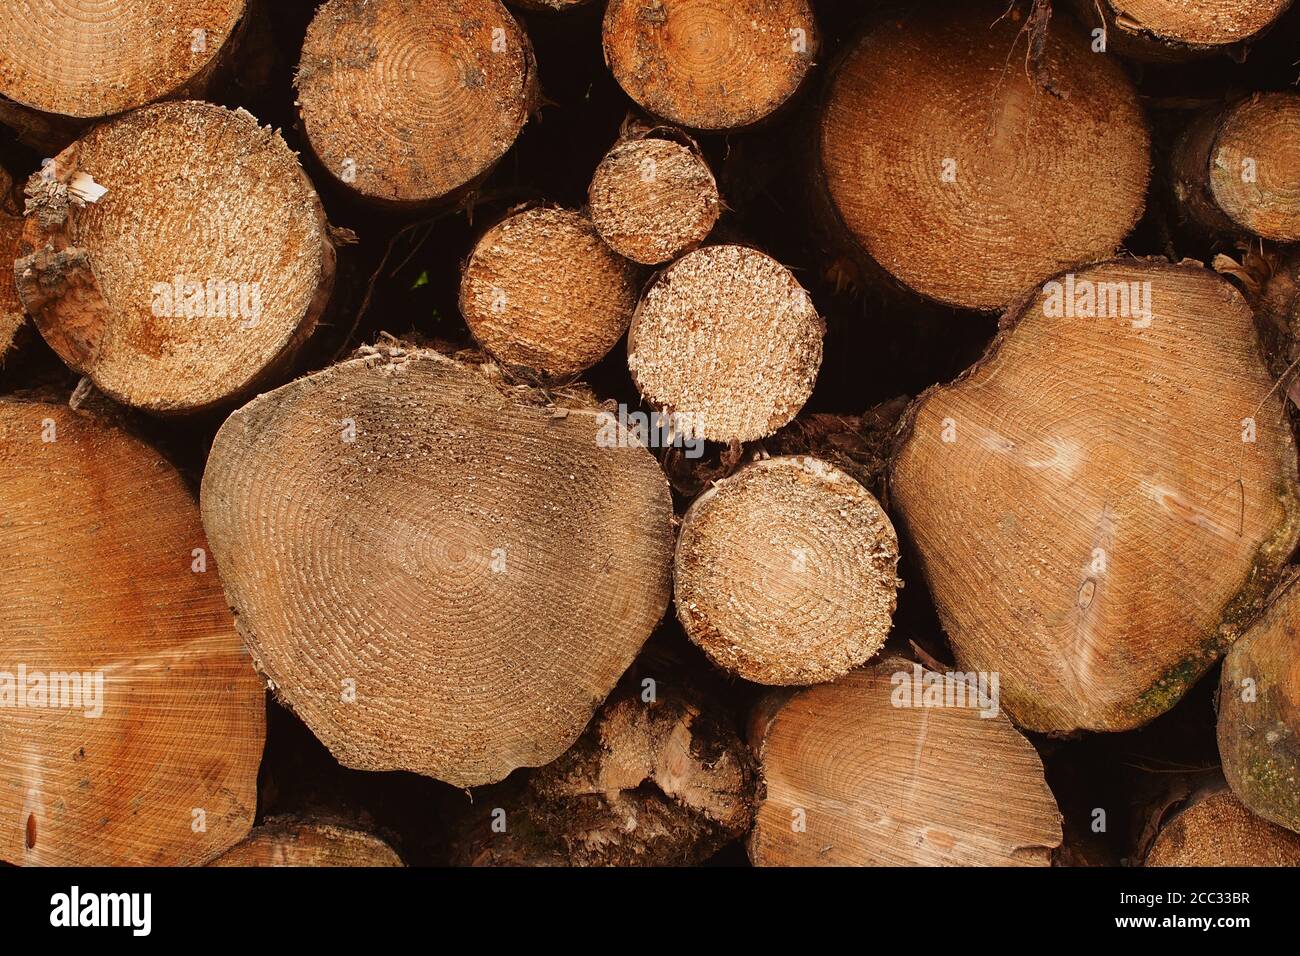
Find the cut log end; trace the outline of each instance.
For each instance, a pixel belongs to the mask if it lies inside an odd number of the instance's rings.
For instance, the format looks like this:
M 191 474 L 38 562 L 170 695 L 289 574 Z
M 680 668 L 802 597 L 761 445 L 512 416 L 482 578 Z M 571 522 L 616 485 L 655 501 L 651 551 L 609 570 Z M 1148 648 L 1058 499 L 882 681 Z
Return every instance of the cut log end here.
M 620 143 L 606 155 L 597 168 L 589 189 L 590 215 L 602 238 L 619 254 L 641 264 L 665 263 L 698 246 L 706 238 L 720 214 L 721 204 L 716 182 L 704 158 L 684 144 L 667 139 L 651 137 Z
M 1163 826 L 1148 852 L 1145 865 L 1151 867 L 1300 867 L 1300 836 L 1252 814 L 1227 788 L 1199 795 L 1184 809 Z
M 628 365 L 642 395 L 651 406 L 670 409 L 681 427 L 698 437 L 721 442 L 746 441 L 767 436 L 791 421 L 811 395 L 821 363 L 825 327 L 810 298 L 789 270 L 764 253 L 740 245 L 709 246 L 688 254 L 664 270 L 648 288 L 636 310 L 628 338 Z
M 375 836 L 350 827 L 286 817 L 270 819 L 253 830 L 248 837 L 208 864 L 215 867 L 400 867 L 404 865 L 400 857 L 387 843 Z
M 899 658 L 869 668 L 856 670 L 838 681 L 797 691 L 779 691 L 760 706 L 752 723 L 751 744 L 759 754 L 764 795 L 749 842 L 750 860 L 758 866 L 958 865 L 1045 866 L 1062 839 L 1061 816 L 1044 778 L 1042 762 L 1031 744 L 1000 714 L 982 716 L 977 687 L 951 683 L 952 692 L 965 692 L 974 706 L 956 706 L 943 695 L 928 704 L 919 685 L 926 678 L 945 679 Z
M 514 142 L 533 107 L 535 78 L 532 53 L 526 35 L 499 0 L 330 0 L 319 8 L 307 31 L 296 79 L 302 123 L 312 150 L 328 172 L 350 190 L 381 203 L 426 204 L 447 198 L 489 171 Z
M 408 769 L 463 787 L 498 781 L 518 767 L 546 764 L 570 747 L 662 616 L 668 603 L 672 537 L 669 486 L 655 459 L 640 445 L 603 446 L 597 439 L 603 417 L 597 408 L 545 406 L 474 369 L 430 351 L 394 348 L 367 353 L 261 396 L 229 417 L 215 439 L 201 487 L 203 516 L 238 625 L 278 695 L 346 766 L 370 770 Z
M 48 2 L 0 5 L 0 96 L 26 107 L 59 117 L 90 119 L 119 113 L 179 92 L 207 70 L 222 51 L 245 13 L 246 0 L 201 0 L 181 5 L 169 0 L 116 0 L 92 5 Z
M 682 524 L 675 562 L 676 610 L 686 633 L 719 667 L 759 684 L 809 684 L 836 679 L 866 661 L 882 647 L 896 607 L 898 542 L 892 525 L 873 495 L 840 469 L 810 457 L 789 457 L 758 461 L 716 484 L 693 503 Z
M 1217 734 L 1224 774 L 1234 794 L 1256 815 L 1300 833 L 1300 587 L 1293 581 L 1228 652 L 1221 677 Z
M 1006 15 L 1006 3 L 985 0 L 968 7 L 945 9 L 944 17 L 918 17 L 884 23 L 858 41 L 835 74 L 820 122 L 821 171 L 833 210 L 857 246 L 886 271 L 924 297 L 967 308 L 998 309 L 1057 271 L 1111 255 L 1140 218 L 1149 176 L 1149 133 L 1135 91 L 1118 64 L 1092 52 L 1085 36 L 1067 21 L 1054 22 L 1045 46 L 1041 79 L 1025 70 L 1022 27 Z
M 1005 329 L 979 364 L 954 383 L 931 390 L 911 409 L 890 477 L 890 497 L 913 542 L 961 667 L 1001 673 L 1004 705 L 1020 725 L 1039 731 L 1124 730 L 1139 726 L 1171 707 L 1258 612 L 1300 535 L 1295 445 L 1276 391 L 1262 361 L 1250 307 L 1230 283 L 1198 265 L 1116 260 L 1051 280 L 1008 314 Z
M 1212 196 L 1224 214 L 1246 232 L 1281 242 L 1300 241 L 1300 95 L 1292 93 L 1258 94 L 1231 109 L 1221 118 L 1206 172 Z
M 1264 30 L 1290 5 L 1291 0 L 1213 0 L 1209 2 L 1189 3 L 1184 0 L 1104 0 L 1111 14 L 1126 32 L 1146 35 L 1156 40 L 1192 47 L 1219 47 L 1247 40 Z
M 487 231 L 477 243 L 464 269 L 460 293 L 460 307 L 474 337 L 502 363 L 533 369 L 551 377 L 571 376 L 588 368 L 604 357 L 626 332 L 635 308 L 637 292 L 635 267 L 607 247 L 589 219 L 577 212 L 556 208 L 534 208 L 510 216 Z
M 0 401 L 0 511 L 23 519 L 0 522 L 0 748 L 7 757 L 0 766 L 0 858 L 10 863 L 72 866 L 199 864 L 247 835 L 256 810 L 256 782 L 264 736 L 265 692 L 238 638 L 199 520 L 198 510 L 180 475 L 152 449 L 98 418 L 55 404 Z
M 318 197 L 282 138 L 247 113 L 198 102 L 171 102 L 143 108 L 100 126 L 56 158 L 52 176 L 32 176 L 24 248 L 31 252 L 15 265 L 20 297 L 40 332 L 63 360 L 118 402 L 160 413 L 190 412 L 221 404 L 244 394 L 285 364 L 315 328 L 334 281 L 334 252 Z
M 751 125 L 773 112 L 794 95 L 812 64 L 818 48 L 818 32 L 808 0 L 611 0 L 606 10 L 603 31 L 605 58 L 617 81 L 633 100 L 649 112 L 684 126 L 704 130 L 723 130 Z

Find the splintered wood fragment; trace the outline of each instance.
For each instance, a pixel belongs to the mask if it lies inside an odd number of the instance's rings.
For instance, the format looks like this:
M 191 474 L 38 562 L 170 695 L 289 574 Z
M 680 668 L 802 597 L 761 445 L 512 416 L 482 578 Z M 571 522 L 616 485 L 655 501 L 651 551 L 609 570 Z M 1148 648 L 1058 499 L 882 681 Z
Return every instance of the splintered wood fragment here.
M 1240 236 L 1256 235 L 1281 242 L 1300 241 L 1300 93 L 1259 93 L 1226 108 L 1211 110 L 1194 121 L 1175 145 L 1171 162 L 1174 192 L 1186 217 L 1205 230 Z
M 156 413 L 193 413 L 231 402 L 286 371 L 295 354 L 317 326 L 333 285 L 336 258 L 318 197 L 283 138 L 243 111 L 185 100 L 148 106 L 95 128 L 30 179 L 22 257 L 14 266 L 19 295 L 41 334 L 64 362 L 118 402 Z
M 462 787 L 498 781 L 518 767 L 546 764 L 571 746 L 667 608 L 672 543 L 672 509 L 667 481 L 652 455 L 641 445 L 601 441 L 605 414 L 576 397 L 561 417 L 528 389 L 508 387 L 482 370 L 429 351 L 395 346 L 379 348 L 260 396 L 228 418 L 216 436 L 202 482 L 202 513 L 238 625 L 273 689 L 345 766 L 369 770 L 410 769 Z
M 318 9 L 307 31 L 296 77 L 301 123 L 312 151 L 333 179 L 360 197 L 388 207 L 411 207 L 449 200 L 488 172 L 513 144 L 534 105 L 536 81 L 532 50 L 526 35 L 500 0 L 329 0 Z
M 460 309 L 476 339 L 503 364 L 523 367 L 557 378 L 575 375 L 595 364 L 613 348 L 628 328 L 637 300 L 636 270 L 632 264 L 609 249 L 589 219 L 576 211 L 540 206 L 510 215 L 481 236 L 464 267 L 460 291 Z
M 675 607 L 685 632 L 715 664 L 747 680 L 768 685 L 810 684 L 836 679 L 871 658 L 886 641 L 896 604 L 898 543 L 893 527 L 874 496 L 844 471 L 809 457 L 778 457 L 756 462 L 714 485 L 694 501 L 682 522 L 675 559 Z
M 1001 0 L 947 6 L 941 15 L 882 21 L 854 44 L 834 75 L 819 121 L 820 172 L 834 215 L 847 231 L 851 248 L 924 297 L 957 306 L 987 310 L 1002 309 L 1031 286 L 1064 268 L 1110 256 L 1140 218 L 1149 177 L 1149 133 L 1136 93 L 1119 64 L 1090 50 L 1088 37 L 1067 19 L 1053 20 L 1034 77 L 1026 67 L 1025 35 Z
M 621 87 L 642 108 L 679 125 L 702 130 L 722 130 L 747 126 L 761 120 L 790 99 L 800 87 L 818 52 L 819 34 L 808 0 L 610 0 L 605 13 L 602 35 L 606 62 Z
M 256 828 L 241 842 L 208 864 L 215 867 L 400 867 L 404 865 L 397 853 L 383 840 L 359 829 L 291 817 L 271 818 Z
M 1048 866 L 1052 850 L 1062 842 L 1061 818 L 1035 749 L 997 709 L 994 690 L 944 678 L 906 660 L 892 658 L 877 665 L 853 671 L 836 682 L 798 690 L 775 691 L 757 707 L 750 724 L 750 741 L 759 756 L 762 797 L 749 843 L 750 860 L 758 866 L 846 866 L 949 865 Z M 924 680 L 938 681 L 939 694 L 928 701 L 922 688 Z
M 198 0 L 180 5 L 170 0 L 110 0 L 93 4 L 37 0 L 0 5 L 0 120 L 17 130 L 19 138 L 37 148 L 55 150 L 67 144 L 86 121 L 115 115 L 161 99 L 202 96 L 232 52 L 245 19 L 247 0 Z
M 1300 535 L 1295 446 L 1278 391 L 1262 360 L 1249 305 L 1229 282 L 1197 264 L 1170 264 L 1162 260 L 1117 260 L 1054 278 L 1013 307 L 984 359 L 952 383 L 931 389 L 909 411 L 888 484 L 897 519 L 912 539 L 961 669 L 1001 672 L 1004 707 L 1020 726 L 1039 731 L 1124 730 L 1140 726 L 1170 708 L 1240 634 L 1263 605 Z
M 1300 591 L 1294 576 L 1254 624 L 1230 649 L 1224 662 L 1219 693 L 1217 737 L 1225 777 L 1234 794 L 1256 815 L 1300 833 Z
M 605 155 L 596 170 L 589 188 L 590 216 L 603 239 L 616 252 L 640 264 L 665 263 L 698 246 L 708 235 L 722 210 L 718 188 L 708 164 L 689 140 L 651 133 L 622 139 Z
M 495 807 L 489 798 L 470 820 L 457 851 L 457 862 L 468 865 L 664 866 L 700 863 L 726 844 L 746 834 L 753 823 L 756 777 L 754 760 L 722 709 L 709 705 L 701 695 L 665 682 L 658 684 L 654 700 L 645 700 L 640 687 L 620 692 L 598 714 L 580 740 L 558 760 L 534 773 L 526 789 L 505 807 Z
M 1146 856 L 1145 865 L 1151 867 L 1300 867 L 1300 836 L 1251 813 L 1220 781 L 1218 787 L 1208 786 L 1193 796 L 1182 809 L 1162 825 Z
M 243 839 L 252 825 L 257 802 L 256 783 L 265 730 L 265 693 L 232 622 L 192 495 L 178 472 L 154 450 L 100 418 L 58 404 L 0 400 L 0 582 L 0 830 L 0 858 L 9 863 L 64 866 L 187 865 L 200 863 Z
M 684 433 L 714 441 L 746 441 L 767 436 L 791 421 L 811 395 L 821 363 L 825 325 L 808 295 L 788 269 L 759 250 L 737 245 L 709 246 L 687 254 L 662 271 L 648 287 L 636 309 L 628 336 L 628 365 L 644 400 L 654 408 L 667 408 Z

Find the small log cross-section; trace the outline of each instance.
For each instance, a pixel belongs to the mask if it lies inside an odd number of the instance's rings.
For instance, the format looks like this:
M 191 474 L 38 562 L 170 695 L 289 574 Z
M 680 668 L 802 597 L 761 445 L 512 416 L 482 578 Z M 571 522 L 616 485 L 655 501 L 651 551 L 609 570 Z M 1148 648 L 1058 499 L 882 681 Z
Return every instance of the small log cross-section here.
M 454 198 L 491 169 L 513 144 L 534 105 L 536 78 L 530 41 L 500 0 L 329 0 L 319 8 L 307 31 L 296 79 L 302 125 L 313 153 L 334 179 L 363 198 L 389 208 L 419 206 Z
M 1224 775 L 1235 794 L 1253 813 L 1300 833 L 1300 587 L 1293 576 L 1288 586 L 1274 599 L 1265 612 L 1228 651 L 1221 677 L 1217 734 Z
M 1300 241 L 1300 93 L 1260 93 L 1222 110 L 1213 111 L 1198 118 L 1175 145 L 1172 159 L 1174 188 L 1182 210 L 1197 224 L 1206 229 L 1241 236 L 1255 235 L 1281 242 Z
M 1151 867 L 1300 867 L 1300 836 L 1251 813 L 1220 781 L 1218 788 L 1208 787 L 1191 798 L 1186 806 L 1161 827 L 1146 856 L 1145 865 Z
M 696 247 L 708 236 L 722 209 L 716 181 L 705 159 L 685 142 L 654 135 L 622 140 L 607 153 L 595 171 L 589 190 L 590 216 L 603 239 L 619 254 L 644 265 L 665 263 Z
M 539 207 L 512 214 L 488 230 L 476 244 L 464 268 L 460 292 L 460 309 L 474 337 L 503 364 L 525 367 L 559 379 L 579 373 L 602 359 L 626 332 L 637 302 L 636 267 L 607 247 L 588 218 L 573 210 Z
M 23 257 L 13 265 L 21 301 L 48 343 L 68 365 L 118 402 L 156 413 L 194 412 L 233 401 L 283 370 L 316 327 L 333 285 L 336 258 L 321 205 L 297 158 L 277 132 L 261 127 L 249 113 L 186 100 L 149 106 L 95 128 L 30 180 Z
M 256 783 L 265 730 L 265 691 L 239 640 L 203 535 L 196 504 L 178 472 L 155 451 L 106 421 L 55 403 L 0 401 L 0 825 L 0 860 L 15 864 L 86 866 L 198 864 L 238 842 L 251 828 L 257 803 Z
M 1135 90 L 1117 63 L 1091 51 L 1086 37 L 1067 20 L 1053 21 L 1041 61 L 1045 87 L 1027 71 L 1024 33 L 1000 0 L 945 6 L 943 15 L 882 22 L 854 45 L 836 72 L 820 120 L 820 171 L 834 211 L 856 246 L 887 272 L 921 295 L 952 305 L 985 310 L 1002 309 L 1032 285 L 1065 268 L 1111 255 L 1140 218 L 1149 176 L 1149 132 Z
M 788 269 L 759 250 L 735 245 L 705 246 L 683 257 L 661 272 L 646 290 L 636 310 L 628 336 L 628 364 L 645 402 L 677 416 L 678 429 L 715 442 L 747 441 L 768 436 L 792 420 L 811 395 L 822 360 L 825 325 L 807 293 Z
M 759 866 L 967 865 L 1046 866 L 1062 838 L 1061 818 L 1035 748 L 996 709 L 995 695 L 949 676 L 925 671 L 910 661 L 894 658 L 869 668 L 854 670 L 836 682 L 798 690 L 777 690 L 754 711 L 749 741 L 759 756 L 762 798 L 749 842 L 749 859 Z M 929 701 L 922 685 L 928 677 L 937 690 Z
M 893 527 L 874 496 L 844 471 L 812 457 L 778 457 L 757 462 L 714 484 L 693 502 L 683 521 L 675 559 L 675 606 L 684 630 L 715 664 L 745 679 L 762 684 L 809 684 L 836 679 L 871 658 L 885 642 L 896 604 L 898 544 Z
M 247 0 L 191 0 L 180 5 L 173 0 L 104 0 L 92 3 L 61 0 L 29 0 L 0 4 L 0 120 L 15 128 L 21 138 L 39 148 L 66 145 L 82 122 L 120 113 L 154 101 L 180 95 L 201 96 L 218 65 L 226 58 L 246 9 Z
M 672 541 L 668 482 L 651 453 L 635 443 L 616 447 L 599 439 L 606 416 L 580 398 L 565 406 L 542 405 L 528 388 L 509 388 L 482 370 L 425 350 L 377 349 L 261 396 L 229 417 L 216 436 L 202 483 L 202 514 L 238 626 L 275 691 L 345 766 L 368 770 L 410 769 L 461 787 L 495 782 L 519 767 L 546 764 L 569 748 L 667 609 Z
M 820 39 L 808 0 L 608 0 L 603 27 L 604 58 L 624 91 L 645 110 L 678 124 L 702 130 L 722 130 L 752 125 L 778 108 L 794 95 L 814 61 Z
M 1263 364 L 1250 308 L 1232 284 L 1198 265 L 1126 259 L 1053 278 L 1011 310 L 985 358 L 951 384 L 929 390 L 908 412 L 890 478 L 890 498 L 915 547 L 961 669 L 1001 672 L 1004 707 L 1021 726 L 1040 731 L 1123 730 L 1139 726 L 1171 707 L 1239 634 L 1265 601 L 1300 533 L 1295 445 L 1277 392 Z
M 208 864 L 215 867 L 400 867 L 404 865 L 400 857 L 387 843 L 375 836 L 350 827 L 289 817 L 276 817 L 268 820 L 253 830 L 247 838 Z

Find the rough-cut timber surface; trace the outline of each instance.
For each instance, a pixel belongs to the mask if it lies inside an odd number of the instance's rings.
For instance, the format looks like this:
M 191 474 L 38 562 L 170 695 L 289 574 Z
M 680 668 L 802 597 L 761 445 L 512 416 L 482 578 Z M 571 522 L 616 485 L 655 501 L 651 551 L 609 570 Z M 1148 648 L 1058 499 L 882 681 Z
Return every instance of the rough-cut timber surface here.
M 192 0 L 180 5 L 171 0 L 17 0 L 0 5 L 0 96 L 21 106 L 58 117 L 90 119 L 119 113 L 194 87 L 215 62 L 245 12 L 246 0 Z M 20 127 L 22 113 L 13 118 L 1 107 L 0 116 Z
M 778 457 L 756 462 L 714 485 L 694 501 L 682 522 L 675 559 L 675 607 L 685 632 L 719 667 L 761 685 L 809 684 L 836 679 L 871 658 L 885 642 L 896 606 L 898 545 L 894 529 L 874 496 L 845 472 L 813 457 Z
M 855 670 L 836 682 L 803 689 L 777 691 L 760 705 L 751 719 L 750 742 L 759 756 L 764 794 L 749 841 L 750 860 L 759 866 L 950 865 L 1047 866 L 1062 837 L 1060 815 L 1035 748 L 1000 714 L 984 718 L 976 707 L 924 706 L 913 695 L 910 706 L 895 706 L 902 680 L 913 681 L 915 665 L 895 657 L 869 668 Z
M 1227 788 L 1199 794 L 1182 810 L 1161 828 L 1146 857 L 1146 865 L 1156 867 L 1300 867 L 1300 836 L 1252 814 Z
M 640 685 L 620 692 L 600 711 L 578 743 L 556 761 L 534 773 L 522 795 L 507 802 L 503 821 L 491 797 L 482 798 L 483 810 L 472 817 L 455 851 L 456 862 L 466 865 L 668 866 L 698 863 L 750 830 L 754 817 L 756 774 L 753 757 L 730 725 L 726 712 L 710 704 L 699 694 L 665 682 L 657 686 L 654 701 L 645 701 Z
M 819 37 L 808 0 L 609 0 L 603 26 L 605 59 L 617 80 L 630 97 L 649 112 L 684 126 L 705 130 L 721 130 L 752 125 L 779 107 L 795 93 L 817 54 Z
M 382 203 L 419 204 L 444 199 L 487 172 L 513 144 L 533 105 L 535 80 L 532 52 L 526 35 L 500 0 L 330 0 L 321 6 L 307 31 L 296 79 L 303 129 L 320 163 L 334 178 L 362 196 Z
M 1269 27 L 1291 4 L 1292 0 L 1152 0 L 1073 0 L 1073 9 L 1089 28 L 1105 27 L 1107 51 L 1141 60 L 1168 61 L 1219 51 L 1255 38 Z
M 1041 62 L 1049 86 L 1040 86 L 1027 69 L 1023 26 L 1006 15 L 1006 3 L 979 1 L 943 7 L 942 14 L 882 22 L 853 45 L 834 75 L 820 120 L 820 171 L 834 211 L 856 245 L 889 273 L 920 294 L 945 303 L 977 309 L 1001 309 L 1035 283 L 1066 267 L 1109 256 L 1139 220 L 1149 177 L 1149 135 L 1135 91 L 1118 63 L 1090 51 L 1088 39 L 1069 20 L 1053 21 Z
M 58 156 L 50 176 L 32 175 L 22 257 L 14 266 L 20 298 L 43 336 L 70 368 L 90 378 L 100 390 L 121 403 L 160 413 L 186 413 L 231 401 L 280 372 L 315 328 L 333 285 L 335 258 L 321 204 L 296 158 L 276 132 L 259 126 L 251 114 L 187 100 L 149 106 L 97 127 Z
M 1212 111 L 1195 121 L 1175 146 L 1172 162 L 1175 193 L 1186 215 L 1207 229 L 1243 236 L 1252 234 L 1282 242 L 1300 241 L 1300 93 L 1258 93 L 1223 110 Z
M 595 172 L 589 188 L 590 216 L 603 239 L 619 254 L 642 264 L 662 264 L 698 246 L 708 235 L 722 210 L 717 184 L 705 159 L 687 143 L 651 135 L 620 142 L 604 157 Z
M 1234 794 L 1255 814 L 1300 833 L 1300 589 L 1294 576 L 1269 607 L 1228 652 L 1221 677 L 1217 734 L 1224 775 Z
M 357 357 L 263 395 L 232 415 L 217 434 L 203 479 L 201 509 L 238 627 L 277 694 L 346 766 L 369 770 L 408 769 L 465 787 L 500 780 L 517 767 L 547 764 L 572 744 L 667 608 L 672 542 L 668 483 L 651 454 L 637 444 L 609 447 L 598 442 L 603 417 L 580 400 L 565 408 L 528 403 L 530 391 L 508 388 L 481 370 L 427 351 L 390 347 Z
M 555 377 L 571 376 L 590 367 L 604 357 L 626 332 L 637 302 L 636 267 L 610 250 L 587 217 L 575 211 L 550 207 L 539 207 L 512 214 L 488 230 L 475 246 L 463 270 L 460 297 L 461 312 L 475 338 L 503 364 L 524 367 Z
M 197 864 L 232 845 L 249 833 L 257 803 L 256 780 L 263 749 L 265 694 L 235 631 L 191 494 L 176 471 L 152 449 L 100 419 L 55 403 L 0 401 L 0 673 L 0 858 L 9 863 L 71 866 Z M 50 693 L 59 674 L 83 674 L 80 707 L 72 694 Z M 102 694 L 85 695 L 97 682 L 102 673 Z
M 1129 315 L 1057 316 L 1048 284 L 1012 309 L 986 357 L 953 383 L 928 390 L 910 411 L 890 479 L 890 499 L 914 545 L 962 670 L 1000 671 L 1004 707 L 1020 725 L 1041 731 L 1119 730 L 1137 727 L 1171 707 L 1238 635 L 1265 600 L 1300 532 L 1295 444 L 1259 350 L 1249 305 L 1228 282 L 1198 265 L 1149 260 L 1105 262 L 1073 276 L 1076 304 L 1087 290 L 1115 295 L 1134 282 Z M 1151 321 L 1139 317 L 1142 283 L 1149 283 Z
M 209 864 L 216 867 L 402 867 L 404 862 L 387 843 L 375 836 L 353 828 L 327 823 L 285 817 L 270 819 L 253 830 L 248 837 Z
M 666 408 L 692 427 L 698 437 L 725 442 L 763 438 L 791 421 L 810 396 L 822 361 L 822 339 L 826 328 L 807 293 L 787 268 L 760 251 L 737 245 L 709 246 L 688 254 L 661 272 L 646 290 L 636 310 L 628 336 L 628 364 L 645 402 L 656 408 Z

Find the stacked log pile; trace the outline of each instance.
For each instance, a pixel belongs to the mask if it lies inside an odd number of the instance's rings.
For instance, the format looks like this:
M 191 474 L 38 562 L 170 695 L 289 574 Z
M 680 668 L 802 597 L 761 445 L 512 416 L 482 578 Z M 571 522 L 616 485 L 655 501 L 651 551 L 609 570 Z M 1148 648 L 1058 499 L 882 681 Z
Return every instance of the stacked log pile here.
M 0 11 L 0 828 L 0 862 L 33 865 L 393 866 L 1300 865 L 1300 245 L 1300 11 L 1286 0 L 1192 4 L 1147 0 L 938 0 L 857 5 L 805 0 L 330 0 L 314 3 L 125 1 Z

